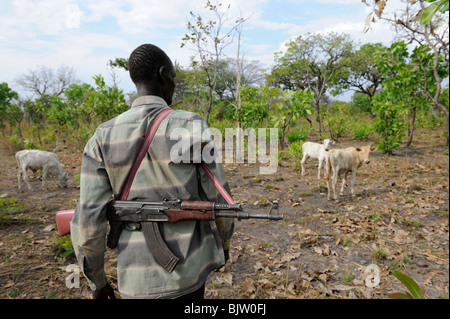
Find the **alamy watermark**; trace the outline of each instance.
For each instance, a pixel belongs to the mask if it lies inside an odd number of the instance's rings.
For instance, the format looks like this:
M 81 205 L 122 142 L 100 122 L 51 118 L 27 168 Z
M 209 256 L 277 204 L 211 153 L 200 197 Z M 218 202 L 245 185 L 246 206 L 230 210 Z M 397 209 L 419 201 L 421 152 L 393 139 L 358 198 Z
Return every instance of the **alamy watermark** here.
M 276 173 L 278 165 L 278 128 L 249 128 L 244 131 L 240 128 L 225 128 L 225 137 L 223 137 L 221 131 L 216 128 L 206 128 L 202 125 L 202 121 L 199 120 L 192 123 L 192 128 L 177 128 L 173 130 L 170 135 L 170 140 L 177 142 L 171 147 L 170 154 L 170 160 L 175 163 L 201 163 L 202 161 L 208 164 L 213 162 L 230 164 L 237 163 L 245 163 L 245 153 L 247 153 L 247 163 L 252 164 L 261 163 L 259 170 L 260 174 L 271 174 Z
M 75 288 L 80 288 L 80 269 L 78 265 L 74 264 L 70 264 L 66 267 L 65 271 L 69 273 L 70 273 L 65 279 L 65 281 L 66 287 L 70 289 Z

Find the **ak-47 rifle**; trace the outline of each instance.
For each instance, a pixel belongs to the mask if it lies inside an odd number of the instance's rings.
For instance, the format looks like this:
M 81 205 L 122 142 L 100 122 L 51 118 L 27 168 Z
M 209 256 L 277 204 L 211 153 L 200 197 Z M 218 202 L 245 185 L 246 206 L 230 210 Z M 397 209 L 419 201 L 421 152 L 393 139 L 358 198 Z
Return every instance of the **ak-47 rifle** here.
M 116 200 L 109 202 L 107 210 L 107 219 L 109 220 L 111 228 L 108 237 L 108 247 L 112 248 L 116 247 L 119 235 L 121 230 L 122 222 L 133 222 L 139 224 L 149 222 L 163 222 L 176 223 L 182 221 L 212 221 L 219 217 L 243 219 L 260 219 L 279 220 L 283 219 L 283 215 L 278 213 L 278 201 L 273 201 L 271 209 L 268 214 L 250 213 L 246 212 L 240 204 L 224 204 L 213 202 L 204 201 L 176 200 L 166 200 L 158 202 L 140 201 L 128 201 Z
M 214 220 L 218 217 L 224 217 L 242 219 L 249 219 L 253 218 L 260 219 L 279 220 L 283 219 L 283 215 L 278 213 L 278 200 L 273 201 L 272 206 L 268 214 L 258 214 L 245 212 L 240 204 L 222 204 L 213 202 L 201 201 L 196 201 L 166 200 L 158 202 L 138 201 L 128 201 L 116 200 L 109 203 L 107 209 L 107 218 L 112 224 L 124 221 L 129 221 L 138 223 L 155 221 L 175 223 L 182 221 L 203 220 Z M 58 229 L 60 236 L 70 234 L 70 222 L 74 213 L 74 209 L 71 210 L 59 211 L 56 215 Z M 113 234 L 110 233 L 109 246 L 114 246 L 112 238 L 117 238 L 121 231 L 117 229 L 112 229 Z
M 248 219 L 254 218 L 259 219 L 279 220 L 283 219 L 283 215 L 278 213 L 278 200 L 273 201 L 272 206 L 268 214 L 249 213 L 243 210 L 241 204 L 224 204 L 213 202 L 204 201 L 174 200 L 167 200 L 155 202 L 143 201 L 114 200 L 108 203 L 106 214 L 109 221 L 110 229 L 107 240 L 107 246 L 112 249 L 117 247 L 118 242 L 123 226 L 123 222 L 134 222 L 138 229 L 142 229 L 148 247 L 155 259 L 166 271 L 171 272 L 174 268 L 179 260 L 169 249 L 161 236 L 157 222 L 164 222 L 175 223 L 183 221 L 211 221 L 223 217 L 227 218 Z M 58 231 L 61 236 L 70 234 L 70 223 L 75 210 L 59 211 L 56 216 Z

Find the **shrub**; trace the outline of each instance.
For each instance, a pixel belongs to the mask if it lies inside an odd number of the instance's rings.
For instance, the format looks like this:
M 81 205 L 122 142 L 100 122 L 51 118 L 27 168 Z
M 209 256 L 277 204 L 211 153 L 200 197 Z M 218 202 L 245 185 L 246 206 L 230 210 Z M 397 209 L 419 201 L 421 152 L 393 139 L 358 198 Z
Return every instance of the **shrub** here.
M 354 134 L 354 138 L 361 141 L 367 140 L 372 132 L 372 130 L 370 126 L 366 123 L 362 123 L 360 124 L 356 124 L 353 132 Z
M 298 128 L 300 129 L 296 129 L 287 134 L 286 138 L 290 144 L 300 141 L 304 142 L 308 140 L 308 135 L 310 134 L 311 130 L 309 129 L 304 129 Z
M 348 126 L 347 121 L 343 116 L 337 115 L 339 116 L 331 116 L 328 120 L 328 126 L 330 133 L 330 135 L 332 139 L 336 139 L 344 136 L 348 129 Z

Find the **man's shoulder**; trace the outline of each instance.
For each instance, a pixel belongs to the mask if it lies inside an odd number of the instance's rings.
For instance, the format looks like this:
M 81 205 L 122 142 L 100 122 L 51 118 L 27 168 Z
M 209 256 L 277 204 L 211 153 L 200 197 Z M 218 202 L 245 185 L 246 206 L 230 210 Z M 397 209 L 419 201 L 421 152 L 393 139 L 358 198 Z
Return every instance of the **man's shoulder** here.
M 178 119 L 191 121 L 192 120 L 198 120 L 206 122 L 206 120 L 200 115 L 196 113 L 188 111 L 182 110 L 176 110 L 172 113 L 171 118 L 174 119 Z

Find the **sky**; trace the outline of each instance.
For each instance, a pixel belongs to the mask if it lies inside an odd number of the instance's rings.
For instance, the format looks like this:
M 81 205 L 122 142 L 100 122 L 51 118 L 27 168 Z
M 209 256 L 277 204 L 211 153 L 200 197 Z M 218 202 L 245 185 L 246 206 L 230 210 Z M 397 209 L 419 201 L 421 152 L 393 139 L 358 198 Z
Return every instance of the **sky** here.
M 17 78 L 41 65 L 55 69 L 63 65 L 73 68 L 80 82 L 94 85 L 93 76 L 101 74 L 110 86 L 112 81 L 107 65 L 108 61 L 117 57 L 127 58 L 134 49 L 144 43 L 152 43 L 164 50 L 170 58 L 185 67 L 189 67 L 190 57 L 196 54 L 191 46 L 181 47 L 181 40 L 187 32 L 187 24 L 191 18 L 190 11 L 207 19 L 210 13 L 205 7 L 206 0 L 125 0 L 117 1 L 95 0 L 0 0 L 0 82 L 7 82 L 10 88 L 22 94 L 21 88 L 14 82 Z M 269 69 L 274 60 L 274 53 L 283 50 L 285 43 L 290 39 L 301 34 L 310 33 L 344 32 L 349 34 L 354 41 L 362 44 L 380 42 L 388 46 L 392 41 L 394 33 L 388 24 L 382 21 L 372 25 L 372 29 L 363 34 L 366 17 L 372 9 L 359 0 L 222 0 L 223 6 L 230 5 L 229 16 L 231 21 L 241 16 L 247 19 L 242 33 L 241 50 L 247 60 L 256 60 Z M 134 92 L 135 88 L 126 71 L 116 70 L 118 85 L 126 93 Z M 231 57 L 236 57 L 236 45 L 229 45 L 225 53 Z M 388 2 L 388 10 L 394 10 L 402 3 L 398 0 Z

